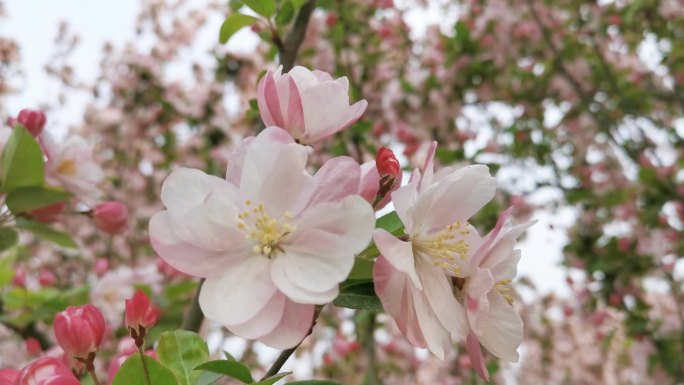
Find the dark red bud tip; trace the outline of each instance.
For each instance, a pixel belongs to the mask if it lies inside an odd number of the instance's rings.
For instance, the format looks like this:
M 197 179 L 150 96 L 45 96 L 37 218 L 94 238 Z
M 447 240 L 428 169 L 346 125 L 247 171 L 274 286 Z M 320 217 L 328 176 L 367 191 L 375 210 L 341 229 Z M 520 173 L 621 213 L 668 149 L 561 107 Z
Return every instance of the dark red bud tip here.
M 398 175 L 401 170 L 399 162 L 392 151 L 385 147 L 381 147 L 378 151 L 376 158 L 376 166 L 381 177 L 382 176 L 394 176 Z
M 44 127 L 46 123 L 46 117 L 44 113 L 40 110 L 28 109 L 24 109 L 19 112 L 16 121 L 24 126 L 32 135 L 36 137 L 40 135 L 43 131 Z

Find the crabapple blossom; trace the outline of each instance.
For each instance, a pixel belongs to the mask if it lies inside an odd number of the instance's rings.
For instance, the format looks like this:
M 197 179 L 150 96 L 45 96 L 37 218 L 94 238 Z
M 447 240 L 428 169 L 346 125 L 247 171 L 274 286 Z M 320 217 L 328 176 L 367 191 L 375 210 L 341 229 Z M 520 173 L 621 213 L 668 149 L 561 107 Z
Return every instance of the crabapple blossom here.
M 314 144 L 348 127 L 359 119 L 366 109 L 367 103 L 364 99 L 349 106 L 349 85 L 348 78 L 344 77 L 333 80 L 330 74 L 318 70 L 312 71 L 300 66 L 295 67 L 287 73 L 283 74 L 281 65 L 275 72 L 269 70 L 259 82 L 257 90 L 257 100 L 262 119 L 267 126 L 278 126 L 289 132 L 299 143 L 308 144 Z
M 385 147 L 381 147 L 378 151 L 376 157 L 376 164 L 378 171 L 381 176 L 389 176 L 396 177 L 400 173 L 401 169 L 399 162 L 391 149 Z
M 255 137 L 244 140 L 231 156 L 226 180 L 191 169 L 179 169 L 171 173 L 163 184 L 161 198 L 167 210 L 156 214 L 150 222 L 151 242 L 156 252 L 172 266 L 185 273 L 206 278 L 199 297 L 200 305 L 206 317 L 222 324 L 236 335 L 260 341 L 272 347 L 289 348 L 300 342 L 311 328 L 315 304 L 326 304 L 337 296 L 339 283 L 346 279 L 354 263 L 354 255 L 368 245 L 375 222 L 372 207 L 357 194 L 360 175 L 360 166 L 349 157 L 340 157 L 329 160 L 312 177 L 306 169 L 308 148 L 299 144 L 283 129 L 271 126 Z
M 55 336 L 59 344 L 65 352 L 71 357 L 86 359 L 90 354 L 95 352 L 99 348 L 103 338 L 105 329 L 105 321 L 101 312 L 93 305 L 88 304 L 81 306 L 70 306 L 65 310 L 57 314 L 53 323 Z
M 52 137 L 46 133 L 41 136 L 47 158 L 46 167 L 46 176 L 48 183 L 63 187 L 86 204 L 94 204 L 102 194 L 98 185 L 103 181 L 104 175 L 99 165 L 95 162 L 91 147 L 80 136 L 71 136 L 62 144 L 56 143 Z
M 460 283 L 470 331 L 467 337 L 466 346 L 474 368 L 483 379 L 488 380 L 489 376 L 480 347 L 480 344 L 497 357 L 510 362 L 517 362 L 519 357 L 517 349 L 523 339 L 523 321 L 515 309 L 511 306 L 512 298 L 511 290 L 508 286 L 516 274 L 518 262 L 521 256 L 519 249 L 514 249 L 516 241 L 534 222 L 529 222 L 512 227 L 510 220 L 511 209 L 507 209 L 500 217 L 495 228 L 484 238 L 482 243 L 470 260 L 471 266 L 470 277 Z
M 143 339 L 147 329 L 151 328 L 156 322 L 159 315 L 159 309 L 151 304 L 148 297 L 143 291 L 139 289 L 132 298 L 125 301 L 125 324 L 131 333 L 133 338 L 136 339 Z M 140 342 L 139 346 L 142 345 L 142 341 L 138 341 L 136 340 L 136 343 Z
M 494 197 L 497 182 L 489 174 L 487 167 L 478 165 L 465 167 L 456 170 L 445 168 L 436 173 L 433 172 L 433 159 L 436 143 L 432 143 L 422 174 L 415 170 L 408 184 L 392 193 L 392 199 L 397 213 L 405 227 L 406 239 L 399 239 L 383 229 L 376 229 L 374 235 L 375 242 L 381 254 L 375 264 L 373 273 L 376 291 L 383 304 L 385 311 L 393 317 L 401 331 L 413 345 L 427 348 L 442 360 L 454 341 L 465 337 L 468 331 L 465 310 L 452 293 L 451 277 L 458 277 L 467 266 L 468 260 L 481 241 L 477 231 L 466 221 Z

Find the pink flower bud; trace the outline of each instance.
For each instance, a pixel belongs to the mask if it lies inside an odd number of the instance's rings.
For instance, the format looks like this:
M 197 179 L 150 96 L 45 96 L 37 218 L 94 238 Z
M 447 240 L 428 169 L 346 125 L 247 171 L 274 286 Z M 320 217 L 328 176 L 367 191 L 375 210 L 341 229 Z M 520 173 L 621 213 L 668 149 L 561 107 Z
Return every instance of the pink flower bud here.
M 94 353 L 100 346 L 105 330 L 105 321 L 103 316 L 99 309 L 91 304 L 81 306 L 70 306 L 62 312 L 58 313 L 54 320 L 54 332 L 58 343 L 69 356 L 83 358 L 87 358 L 90 353 Z
M 46 269 L 40 272 L 39 278 L 39 282 L 41 286 L 46 287 L 51 287 L 55 285 L 57 281 L 55 274 L 51 271 Z
M 26 285 L 26 272 L 23 268 L 19 267 L 20 268 L 17 268 L 14 275 L 12 279 L 12 284 L 17 287 L 25 287 Z
M 132 331 L 135 331 L 136 335 L 132 335 L 133 339 L 137 336 L 144 336 L 144 330 L 147 330 L 155 324 L 159 315 L 159 309 L 152 305 L 151 304 L 148 297 L 143 291 L 139 289 L 132 298 L 125 301 L 125 324 L 127 328 Z
M 43 131 L 46 121 L 46 117 L 44 113 L 39 110 L 28 109 L 24 109 L 19 112 L 16 121 L 25 127 L 32 135 L 36 137 L 40 135 Z
M 109 271 L 110 264 L 108 259 L 103 258 L 99 258 L 101 259 L 97 259 L 94 265 L 93 270 L 95 274 L 99 277 L 103 276 L 103 275 Z
M 93 216 L 95 223 L 101 231 L 113 235 L 121 233 L 126 229 L 128 222 L 128 208 L 123 203 L 116 201 L 110 201 L 97 204 L 93 210 Z
M 28 365 L 20 372 L 14 385 L 80 385 L 79 381 L 65 364 L 61 360 L 51 357 L 46 357 L 35 360 Z
M 376 166 L 381 177 L 382 176 L 388 175 L 391 176 L 396 176 L 400 171 L 400 165 L 392 150 L 385 147 L 381 147 L 378 151 L 376 158 Z
M 30 355 L 36 356 L 40 355 L 43 351 L 39 341 L 35 338 L 29 337 L 25 342 L 26 352 Z
M 4 369 L 0 369 L 0 385 L 15 385 L 17 379 L 19 375 L 19 371 L 15 369 L 11 368 L 6 368 Z

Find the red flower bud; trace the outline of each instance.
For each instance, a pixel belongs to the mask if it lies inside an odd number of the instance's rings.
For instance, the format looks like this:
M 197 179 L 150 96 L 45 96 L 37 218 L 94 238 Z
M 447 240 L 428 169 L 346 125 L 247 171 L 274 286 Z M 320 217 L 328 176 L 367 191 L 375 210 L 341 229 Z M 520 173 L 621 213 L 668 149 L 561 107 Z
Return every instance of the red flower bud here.
M 376 166 L 381 177 L 387 175 L 391 176 L 395 176 L 399 174 L 400 170 L 400 166 L 399 162 L 392 151 L 385 147 L 381 147 L 378 151 L 376 158 Z
M 27 213 L 30 217 L 37 221 L 44 223 L 52 223 L 56 222 L 60 215 L 65 211 L 66 207 L 66 202 L 60 202 L 55 204 L 54 204 L 37 209 L 31 211 Z
M 39 110 L 28 109 L 24 109 L 19 112 L 16 121 L 25 127 L 32 135 L 36 137 L 40 135 L 43 131 L 46 121 L 46 117 L 44 113 Z
M 57 281 L 55 274 L 52 271 L 48 270 L 42 270 L 40 273 L 39 278 L 39 282 L 41 286 L 46 287 L 51 287 L 55 285 Z
M 26 350 L 29 355 L 37 356 L 41 354 L 42 352 L 43 351 L 39 341 L 35 338 L 29 337 L 25 342 L 25 346 Z M 2 385 L 2 383 L 0 380 L 0 385 Z
M 145 330 L 151 328 L 156 322 L 159 315 L 159 309 L 152 305 L 151 304 L 148 297 L 142 290 L 138 290 L 132 298 L 125 301 L 125 323 L 126 327 L 133 332 L 134 330 L 136 335 L 131 334 L 133 338 L 140 337 L 144 337 Z
M 109 201 L 98 204 L 93 210 L 93 216 L 95 223 L 101 231 L 113 235 L 121 233 L 126 229 L 128 222 L 128 208 L 123 203 L 116 201 Z
M 19 375 L 19 371 L 15 369 L 11 368 L 6 368 L 4 369 L 0 369 L 0 385 L 15 385 L 17 379 Z
M 80 385 L 79 381 L 74 375 L 64 362 L 56 358 L 50 357 L 45 357 L 36 360 L 29 364 L 20 372 L 14 385 Z
M 54 332 L 58 343 L 68 356 L 86 359 L 90 353 L 94 353 L 99 347 L 103 339 L 105 328 L 105 321 L 103 316 L 99 309 L 92 305 L 88 304 L 83 306 L 70 306 L 62 312 L 58 313 L 54 320 Z

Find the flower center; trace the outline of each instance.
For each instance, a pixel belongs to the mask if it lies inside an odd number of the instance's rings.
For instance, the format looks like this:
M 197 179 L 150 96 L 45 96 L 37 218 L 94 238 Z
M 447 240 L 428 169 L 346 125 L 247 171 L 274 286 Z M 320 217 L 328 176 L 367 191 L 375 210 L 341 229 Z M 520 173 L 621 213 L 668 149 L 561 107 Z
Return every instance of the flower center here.
M 469 245 L 462 239 L 455 239 L 460 235 L 466 235 L 471 232 L 458 221 L 448 226 L 442 231 L 430 236 L 415 235 L 411 236 L 414 252 L 421 254 L 427 255 L 431 258 L 434 265 L 441 267 L 453 274 L 459 276 L 461 269 L 456 259 L 456 255 L 462 260 L 466 258 L 469 250 Z
M 292 219 L 291 213 L 285 212 L 282 219 L 280 220 L 270 216 L 264 210 L 263 204 L 259 204 L 238 214 L 238 228 L 242 229 L 246 234 L 246 238 L 254 242 L 254 245 L 252 250 L 255 254 L 264 256 L 270 259 L 283 250 L 280 246 L 280 243 L 285 236 L 295 230 L 295 226 L 288 222 Z M 252 202 L 246 199 L 245 203 L 248 207 L 252 206 Z
M 68 159 L 61 162 L 56 169 L 56 170 L 58 174 L 67 175 L 74 175 L 76 172 L 76 163 L 73 159 Z

